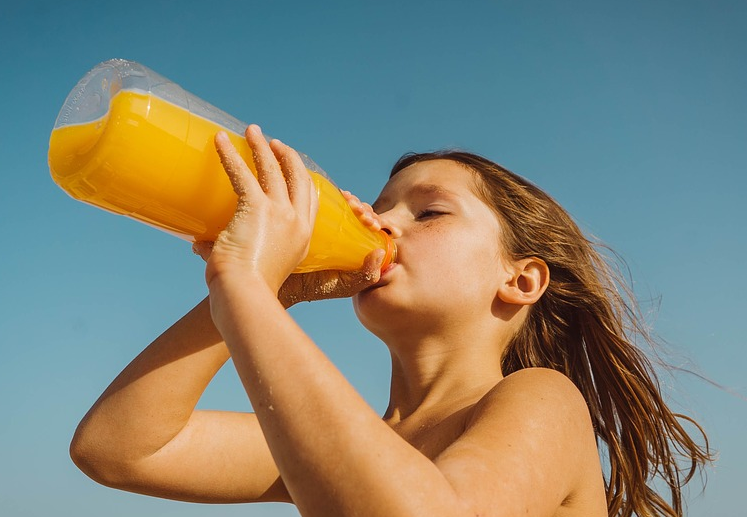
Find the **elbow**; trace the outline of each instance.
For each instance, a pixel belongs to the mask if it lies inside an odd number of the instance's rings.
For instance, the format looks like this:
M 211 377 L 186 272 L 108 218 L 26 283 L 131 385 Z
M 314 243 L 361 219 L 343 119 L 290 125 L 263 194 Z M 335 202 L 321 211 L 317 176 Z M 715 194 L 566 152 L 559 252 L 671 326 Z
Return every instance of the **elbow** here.
M 110 468 L 107 467 L 108 459 L 100 450 L 96 445 L 95 441 L 80 425 L 74 435 L 71 441 L 69 449 L 70 458 L 77 467 L 85 474 L 96 482 L 106 485 L 110 485 L 110 476 L 109 472 Z
M 69 454 L 72 461 L 80 470 L 90 478 L 100 484 L 114 488 L 119 488 L 125 486 L 128 469 L 127 464 L 120 459 L 112 448 L 106 446 L 102 440 L 96 438 L 96 433 L 88 431 L 82 422 L 74 434 L 69 447 Z

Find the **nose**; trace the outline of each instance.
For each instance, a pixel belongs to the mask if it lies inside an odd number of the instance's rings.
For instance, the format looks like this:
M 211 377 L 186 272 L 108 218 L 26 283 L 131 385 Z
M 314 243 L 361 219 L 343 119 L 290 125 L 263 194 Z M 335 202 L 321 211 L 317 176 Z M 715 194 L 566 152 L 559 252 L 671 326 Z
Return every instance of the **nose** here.
M 379 215 L 380 223 L 381 221 L 382 230 L 392 237 L 394 239 L 396 239 L 402 235 L 401 227 L 397 224 L 396 219 L 392 210 L 391 210 Z

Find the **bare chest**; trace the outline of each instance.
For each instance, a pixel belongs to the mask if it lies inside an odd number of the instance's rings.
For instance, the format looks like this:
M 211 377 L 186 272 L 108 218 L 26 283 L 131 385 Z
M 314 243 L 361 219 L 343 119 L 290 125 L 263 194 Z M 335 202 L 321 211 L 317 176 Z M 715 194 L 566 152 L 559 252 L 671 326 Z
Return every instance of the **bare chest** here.
M 402 422 L 391 427 L 409 443 L 430 459 L 434 459 L 444 450 L 458 439 L 464 432 L 468 418 L 472 408 L 468 407 L 440 419 L 421 419 Z
M 399 435 L 429 459 L 434 460 L 446 449 L 460 438 L 464 432 L 473 410 L 474 406 L 469 406 L 441 419 L 430 419 L 426 418 L 401 422 L 391 426 Z M 553 517 L 587 517 L 593 515 L 606 516 L 607 511 L 603 482 L 596 452 L 590 454 L 588 473 L 586 477 L 568 498 L 558 508 Z

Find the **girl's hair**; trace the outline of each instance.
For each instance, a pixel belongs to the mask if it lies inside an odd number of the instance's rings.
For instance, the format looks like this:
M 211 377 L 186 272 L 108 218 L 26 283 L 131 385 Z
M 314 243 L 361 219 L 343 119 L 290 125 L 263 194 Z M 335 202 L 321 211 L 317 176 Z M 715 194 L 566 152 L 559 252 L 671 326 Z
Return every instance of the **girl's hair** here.
M 712 459 L 705 433 L 692 418 L 672 412 L 663 399 L 657 377 L 650 360 L 633 342 L 638 338 L 654 344 L 641 318 L 631 290 L 597 250 L 599 245 L 586 237 L 565 210 L 546 193 L 520 176 L 478 155 L 460 151 L 439 151 L 430 153 L 406 154 L 394 165 L 391 176 L 414 163 L 440 159 L 450 160 L 465 166 L 477 175 L 478 193 L 499 216 L 503 230 L 503 245 L 509 257 L 518 260 L 529 257 L 538 257 L 546 262 L 550 271 L 549 287 L 539 301 L 533 305 L 524 324 L 508 345 L 502 358 L 503 375 L 528 367 L 546 367 L 562 372 L 575 383 L 588 404 L 597 438 L 604 442 L 609 460 L 609 472 L 605 480 L 609 516 L 656 516 L 679 517 L 683 516 L 682 487 L 691 480 L 696 471 Z M 706 444 L 699 446 L 687 433 L 680 420 L 689 421 L 702 435 Z M 670 492 L 672 501 L 668 501 L 649 485 L 656 478 L 664 480 Z

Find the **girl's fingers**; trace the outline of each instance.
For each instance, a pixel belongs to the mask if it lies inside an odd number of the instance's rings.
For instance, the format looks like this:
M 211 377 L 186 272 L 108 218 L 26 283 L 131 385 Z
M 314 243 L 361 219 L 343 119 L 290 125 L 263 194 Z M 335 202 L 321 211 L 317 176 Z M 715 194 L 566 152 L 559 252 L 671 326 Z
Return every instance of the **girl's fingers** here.
M 345 190 L 341 190 L 342 195 L 346 200 L 351 208 L 355 211 L 356 209 L 360 207 L 361 203 L 358 197 L 353 194 L 349 191 Z
M 362 221 L 369 229 L 376 232 L 381 230 L 382 228 L 381 222 L 377 215 L 373 212 L 363 218 Z
M 365 212 L 374 213 L 374 211 L 371 205 L 363 201 L 362 206 Z
M 260 188 L 251 171 L 228 137 L 227 133 L 220 131 L 215 135 L 215 143 L 218 154 L 235 192 L 241 201 Z
M 318 212 L 319 204 L 319 195 L 316 189 L 314 182 L 309 178 L 308 184 L 309 196 L 310 201 L 308 211 L 309 220 L 314 224 L 316 220 L 316 216 Z
M 359 198 L 348 191 L 342 191 L 343 196 L 347 201 L 357 218 L 367 227 L 373 231 L 378 231 L 382 228 L 380 219 L 371 206 L 367 203 L 361 202 Z
M 280 165 L 283 177 L 285 181 L 289 199 L 292 204 L 300 214 L 306 214 L 310 212 L 312 198 L 309 194 L 313 191 L 309 188 L 312 183 L 310 175 L 299 155 L 294 149 L 278 140 L 274 140 L 270 142 L 270 147 Z
M 285 192 L 287 188 L 285 182 L 281 168 L 277 158 L 262 134 L 261 129 L 256 125 L 251 125 L 246 129 L 245 136 L 248 144 L 252 151 L 257 174 L 257 179 L 264 192 L 270 197 L 276 199 L 286 197 Z

